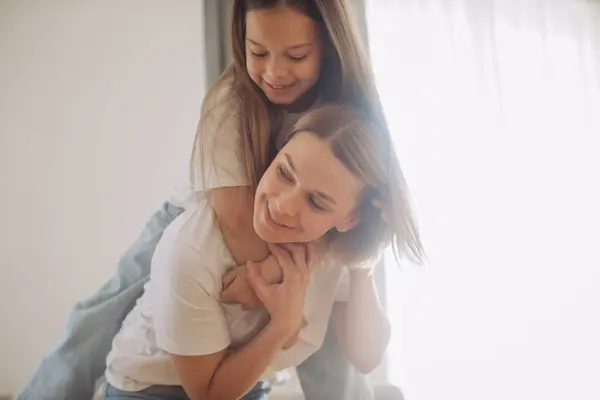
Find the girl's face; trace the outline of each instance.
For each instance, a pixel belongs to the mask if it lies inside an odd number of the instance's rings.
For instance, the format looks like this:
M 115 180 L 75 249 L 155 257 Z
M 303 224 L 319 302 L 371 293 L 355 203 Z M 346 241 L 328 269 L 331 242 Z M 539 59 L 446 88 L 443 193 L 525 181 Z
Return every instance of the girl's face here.
M 272 103 L 280 105 L 288 105 L 294 102 L 314 86 L 320 76 L 323 50 L 317 23 L 309 17 L 291 7 L 282 5 L 273 8 L 249 11 L 246 16 L 246 66 L 249 76 L 264 93 Z
M 331 229 L 337 228 L 343 231 L 351 229 L 355 223 L 353 212 L 357 207 L 364 189 L 364 183 L 349 171 L 339 159 L 332 152 L 329 143 L 308 132 L 299 132 L 281 150 L 261 179 L 256 192 L 254 208 L 254 229 L 264 241 L 271 243 L 305 243 L 317 240 Z

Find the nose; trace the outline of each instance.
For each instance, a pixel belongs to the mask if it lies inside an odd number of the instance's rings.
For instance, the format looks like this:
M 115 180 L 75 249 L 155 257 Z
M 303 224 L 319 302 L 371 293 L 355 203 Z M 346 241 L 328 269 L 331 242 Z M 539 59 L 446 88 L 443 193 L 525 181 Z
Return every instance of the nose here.
M 278 57 L 272 57 L 267 65 L 266 71 L 269 78 L 275 81 L 270 83 L 278 84 L 277 80 L 285 78 L 287 74 L 287 67 L 286 62 Z
M 296 190 L 291 190 L 286 192 L 279 195 L 275 203 L 276 207 L 276 211 L 281 215 L 289 218 L 297 216 L 299 212 L 301 206 L 301 202 L 299 194 Z

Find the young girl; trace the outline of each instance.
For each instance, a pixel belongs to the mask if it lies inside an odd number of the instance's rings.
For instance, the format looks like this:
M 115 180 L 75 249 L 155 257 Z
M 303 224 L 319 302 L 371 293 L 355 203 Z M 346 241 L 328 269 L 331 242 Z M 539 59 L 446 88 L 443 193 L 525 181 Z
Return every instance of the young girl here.
M 414 228 L 411 217 L 403 207 L 399 164 L 390 149 L 391 140 L 365 116 L 350 108 L 332 105 L 311 111 L 296 124 L 288 141 L 260 179 L 254 199 L 253 226 L 260 238 L 271 243 L 312 243 L 307 250 L 298 244 L 286 246 L 290 253 L 276 245 L 270 248 L 284 275 L 280 285 L 267 286 L 254 263 L 247 263 L 248 280 L 267 310 L 245 311 L 239 306 L 223 306 L 219 301 L 222 274 L 236 265 L 214 220 L 208 194 L 197 194 L 195 207 L 190 207 L 167 228 L 157 247 L 152 263 L 151 278 L 142 296 L 116 336 L 107 363 L 108 385 L 104 399 L 235 399 L 248 395 L 254 398 L 262 393 L 255 383 L 274 371 L 298 365 L 318 349 L 323 341 L 330 315 L 335 304 L 340 338 L 348 359 L 361 370 L 370 371 L 378 364 L 389 340 L 389 324 L 381 310 L 368 275 L 356 269 L 369 264 L 390 242 L 401 256 L 412 256 L 404 250 L 419 241 L 406 227 Z M 343 291 L 343 281 L 347 266 L 354 270 L 349 294 Z
M 66 330 L 58 345 L 44 359 L 18 399 L 83 399 L 91 397 L 97 380 L 104 372 L 106 356 L 111 347 L 111 342 L 147 281 L 154 249 L 164 230 L 185 208 L 194 207 L 196 193 L 210 191 L 211 204 L 227 245 L 239 266 L 249 260 L 262 260 L 270 253 L 253 229 L 249 205 L 259 178 L 265 170 L 274 144 L 279 148 L 282 142 L 280 132 L 286 132 L 298 117 L 317 104 L 334 102 L 352 105 L 359 108 L 385 128 L 381 107 L 375 88 L 368 60 L 349 15 L 350 5 L 344 0 L 237 0 L 234 5 L 231 34 L 234 61 L 205 98 L 194 159 L 192 184 L 183 192 L 178 192 L 149 221 L 139 238 L 120 260 L 117 273 L 96 295 L 76 305 L 69 318 Z M 324 381 L 311 371 L 322 370 L 322 364 L 339 364 L 342 357 L 333 345 L 318 352 L 297 369 L 304 391 L 310 391 L 317 398 L 330 398 L 331 393 L 344 392 L 347 376 L 333 376 Z M 202 141 L 209 141 L 212 147 L 202 146 Z M 220 135 L 233 131 L 236 135 Z M 334 381 L 334 388 L 326 387 Z

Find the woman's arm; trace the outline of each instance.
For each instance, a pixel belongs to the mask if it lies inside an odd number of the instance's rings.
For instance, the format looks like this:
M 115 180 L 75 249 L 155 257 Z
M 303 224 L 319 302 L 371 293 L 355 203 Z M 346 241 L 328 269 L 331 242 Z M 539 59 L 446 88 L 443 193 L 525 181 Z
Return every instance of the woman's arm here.
M 334 316 L 338 335 L 345 353 L 350 362 L 359 370 L 364 373 L 372 372 L 380 363 L 390 339 L 390 324 L 380 304 L 370 270 L 359 269 L 350 271 L 350 290 L 348 302 L 337 302 L 334 307 Z
M 256 267 L 252 262 L 248 266 L 248 279 L 259 297 L 269 312 L 271 319 L 269 323 L 258 336 L 242 348 L 230 351 L 224 350 L 208 355 L 194 356 L 176 355 L 171 352 L 174 365 L 181 380 L 184 389 L 192 400 L 223 400 L 239 398 L 249 391 L 259 379 L 277 353 L 301 326 L 304 303 L 304 296 L 308 282 L 308 269 L 307 262 L 310 258 L 305 250 L 297 247 L 292 254 L 278 247 L 273 250 L 285 276 L 281 284 L 269 287 L 260 277 Z M 210 308 L 203 299 L 205 295 L 196 293 L 195 301 L 192 305 L 196 316 L 205 319 L 211 312 L 202 311 Z M 186 298 L 179 309 L 190 305 Z M 173 348 L 181 348 L 181 344 L 175 344 Z M 163 342 L 168 344 L 170 340 L 166 337 Z M 182 294 L 188 291 L 183 286 Z
M 259 335 L 243 348 L 230 352 L 224 350 L 214 354 L 203 356 L 186 356 L 172 355 L 174 366 L 181 380 L 182 385 L 191 400 L 218 400 L 237 399 L 241 397 L 253 387 L 267 368 L 273 358 L 289 338 L 289 329 L 284 325 L 272 320 Z

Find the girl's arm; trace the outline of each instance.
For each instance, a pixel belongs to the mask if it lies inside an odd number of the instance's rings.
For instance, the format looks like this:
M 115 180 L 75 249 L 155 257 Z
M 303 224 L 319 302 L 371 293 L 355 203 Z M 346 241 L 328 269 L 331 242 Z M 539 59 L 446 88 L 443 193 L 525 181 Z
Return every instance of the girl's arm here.
M 246 270 L 245 263 L 249 261 L 258 262 L 259 273 L 266 282 L 272 284 L 281 282 L 282 276 L 281 269 L 269 251 L 267 245 L 256 233 L 253 226 L 253 196 L 251 188 L 246 186 L 226 187 L 213 189 L 210 194 L 211 204 L 222 232 L 226 244 L 239 267 L 232 270 L 225 275 L 223 281 L 224 290 L 222 300 L 229 303 L 241 303 L 246 309 L 263 308 L 262 304 L 246 280 Z
M 364 373 L 370 373 L 379 365 L 390 339 L 390 324 L 379 301 L 372 277 L 372 271 L 362 269 L 350 270 L 350 289 L 348 302 L 337 302 L 334 307 L 334 315 L 338 336 L 348 360 L 359 370 Z
M 211 204 L 222 232 L 225 242 L 237 264 L 245 271 L 245 263 L 249 261 L 256 262 L 262 261 L 258 265 L 261 276 L 269 283 L 281 283 L 282 275 L 280 267 L 274 260 L 268 260 L 270 252 L 266 243 L 256 234 L 253 224 L 253 195 L 250 187 L 241 186 L 239 187 L 225 187 L 213 189 L 211 193 Z
M 253 206 L 254 202 L 252 189 L 248 186 L 239 186 L 235 187 L 223 187 L 212 189 L 210 193 L 211 204 L 222 232 L 226 244 L 238 265 L 242 265 L 249 261 L 260 261 L 265 259 L 270 253 L 265 243 L 256 233 L 253 226 Z

